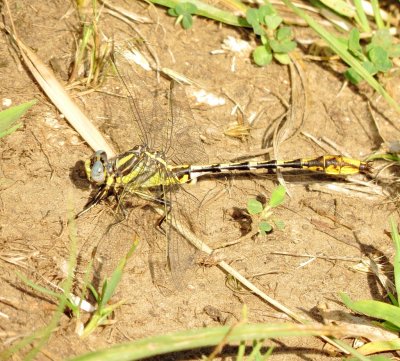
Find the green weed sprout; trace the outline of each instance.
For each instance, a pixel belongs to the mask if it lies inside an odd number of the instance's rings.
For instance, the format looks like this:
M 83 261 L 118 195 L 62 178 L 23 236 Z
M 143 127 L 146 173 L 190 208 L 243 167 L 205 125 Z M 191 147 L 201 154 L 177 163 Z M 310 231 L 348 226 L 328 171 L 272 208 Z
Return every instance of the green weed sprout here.
M 377 31 L 372 37 L 370 43 L 363 48 L 360 44 L 360 34 L 357 28 L 353 28 L 350 33 L 347 42 L 347 46 L 349 51 L 355 58 L 359 59 L 363 67 L 372 75 L 374 75 L 380 72 L 384 73 L 389 71 L 393 65 L 391 59 L 400 56 L 400 44 L 394 44 L 393 38 L 388 29 L 382 29 Z M 355 84 L 357 84 L 364 79 L 351 67 L 345 73 L 346 78 Z
M 172 16 L 177 17 L 175 24 L 177 24 L 181 23 L 181 24 L 184 29 L 188 29 L 192 27 L 193 23 L 193 19 L 192 15 L 197 11 L 197 7 L 192 3 L 178 3 L 175 7 L 168 10 L 168 14 Z
M 120 261 L 117 267 L 114 271 L 109 280 L 107 278 L 103 283 L 100 295 L 90 283 L 88 287 L 97 301 L 97 308 L 84 330 L 81 336 L 86 337 L 92 333 L 97 327 L 110 324 L 108 317 L 113 313 L 115 309 L 122 305 L 125 302 L 122 300 L 113 304 L 108 304 L 116 289 L 122 277 L 123 272 L 128 260 L 132 255 L 138 244 L 138 240 L 135 238 L 131 247 L 125 256 Z
M 265 207 L 262 203 L 255 199 L 248 199 L 247 209 L 248 213 L 252 216 L 256 216 L 258 220 L 258 226 L 259 232 L 263 235 L 272 232 L 274 226 L 281 231 L 285 226 L 283 221 L 272 218 L 273 214 L 273 208 L 278 206 L 284 202 L 286 190 L 282 185 L 280 185 L 274 189 L 271 195 L 271 197 L 267 205 Z
M 290 64 L 290 58 L 288 53 L 296 48 L 296 42 L 292 41 L 293 36 L 291 28 L 286 26 L 281 26 L 283 21 L 271 4 L 268 3 L 257 9 L 253 8 L 248 9 L 246 15 L 246 20 L 253 28 L 254 33 L 259 36 L 262 44 L 255 49 L 253 53 L 253 59 L 256 64 L 260 66 L 268 65 L 274 57 L 280 64 Z
M 92 316 L 80 335 L 81 337 L 85 337 L 92 333 L 97 327 L 109 324 L 108 318 L 115 310 L 117 308 L 122 305 L 124 301 L 120 301 L 114 304 L 108 304 L 116 289 L 121 279 L 125 267 L 128 260 L 132 255 L 138 244 L 138 240 L 134 240 L 133 244 L 125 256 L 121 260 L 109 279 L 105 280 L 102 286 L 101 293 L 98 293 L 90 283 L 86 284 L 82 293 L 83 296 L 86 292 L 87 287 L 90 290 L 96 300 L 97 306 Z M 63 301 L 66 309 L 69 309 L 76 318 L 79 319 L 81 307 L 85 306 L 86 309 L 88 304 L 82 297 L 78 297 L 68 292 L 68 294 L 56 292 L 36 284 L 21 274 L 18 274 L 22 281 L 35 290 L 48 296 L 56 298 L 59 302 Z
M 14 106 L 0 112 L 0 139 L 14 132 L 22 126 L 22 123 L 18 120 L 38 101 L 33 100 L 31 101 Z

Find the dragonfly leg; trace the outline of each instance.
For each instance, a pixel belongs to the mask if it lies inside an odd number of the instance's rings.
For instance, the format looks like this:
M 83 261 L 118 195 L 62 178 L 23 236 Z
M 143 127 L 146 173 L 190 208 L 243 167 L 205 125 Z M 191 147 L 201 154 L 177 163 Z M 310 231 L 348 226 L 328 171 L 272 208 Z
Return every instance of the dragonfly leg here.
M 109 192 L 109 187 L 105 186 L 102 186 L 93 198 L 84 206 L 83 210 L 76 214 L 75 219 L 79 218 L 81 216 L 99 203 L 108 196 Z
M 157 222 L 156 227 L 159 231 L 165 235 L 166 233 L 165 228 L 164 230 L 163 225 L 166 220 L 172 209 L 172 206 L 170 201 L 168 201 L 163 195 L 160 197 L 155 199 L 155 202 L 163 206 L 166 211 L 165 212 L 163 216 L 159 218 Z

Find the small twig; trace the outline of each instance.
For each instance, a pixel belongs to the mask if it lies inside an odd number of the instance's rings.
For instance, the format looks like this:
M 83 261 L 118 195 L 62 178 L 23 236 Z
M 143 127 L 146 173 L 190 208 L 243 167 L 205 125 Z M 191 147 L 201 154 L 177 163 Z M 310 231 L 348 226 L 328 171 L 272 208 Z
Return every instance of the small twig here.
M 345 151 L 342 147 L 332 140 L 325 136 L 324 135 L 321 139 L 328 145 L 334 149 L 335 149 L 335 152 L 339 152 L 338 153 L 347 157 L 351 157 L 351 155 Z
M 362 259 L 358 257 L 338 256 L 327 256 L 321 255 L 301 254 L 297 254 L 293 253 L 276 251 L 277 252 L 271 252 L 271 254 L 279 255 L 283 255 L 287 256 L 305 258 L 314 258 L 328 260 L 337 260 L 347 262 L 352 262 L 357 263 L 355 262 L 360 262 Z
M 35 134 L 31 131 L 31 133 L 34 138 L 38 144 L 40 149 L 44 155 L 48 164 L 49 167 L 51 171 L 50 178 L 51 181 L 54 173 L 54 170 L 52 166 L 48 155 L 44 150 L 42 144 L 38 139 Z
M 318 145 L 324 152 L 332 154 L 333 152 L 334 154 L 335 149 L 327 145 L 320 139 L 305 131 L 302 131 L 301 134 L 308 138 Z
M 114 5 L 105 0 L 100 0 L 100 2 L 108 8 L 107 12 L 111 15 L 119 18 L 120 17 L 116 14 L 121 15 L 132 21 L 140 23 L 152 23 L 151 19 L 145 16 L 142 16 L 127 10 L 126 9 L 119 6 Z
M 377 132 L 379 136 L 383 141 L 385 144 L 389 144 L 390 142 L 384 137 L 380 127 L 379 123 L 378 123 L 373 111 L 372 106 L 371 108 L 371 103 L 368 101 L 367 103 L 368 109 L 370 113 L 372 120 L 376 128 Z

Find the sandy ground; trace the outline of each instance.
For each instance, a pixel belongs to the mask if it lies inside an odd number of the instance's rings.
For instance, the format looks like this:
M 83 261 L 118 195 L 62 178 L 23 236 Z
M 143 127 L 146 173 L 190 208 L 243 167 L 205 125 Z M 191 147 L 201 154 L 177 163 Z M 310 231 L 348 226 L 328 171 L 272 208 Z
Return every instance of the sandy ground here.
M 264 153 L 262 157 L 290 159 L 332 153 L 328 148 L 322 148 L 312 139 L 329 139 L 334 145 L 334 152 L 364 158 L 383 143 L 368 109 L 368 99 L 374 104 L 374 115 L 386 140 L 397 139 L 396 114 L 367 87 L 343 87 L 341 64 L 307 61 L 305 48 L 293 54 L 294 64 L 289 67 L 274 63 L 265 68 L 254 66 L 248 53 L 225 52 L 212 55 L 227 37 L 250 40 L 247 32 L 196 17 L 193 29 L 185 31 L 176 25 L 163 8 L 148 7 L 145 3 L 114 1 L 134 12 L 152 19 L 148 24 L 135 24 L 158 57 L 161 66 L 183 74 L 225 101 L 225 105 L 213 106 L 197 103 L 192 95 L 199 87 L 187 87 L 186 91 L 195 121 L 189 125 L 199 131 L 190 145 L 177 136 L 173 141 L 190 156 L 193 152 L 190 147 L 200 144 L 211 163 L 248 158 L 257 153 Z M 339 292 L 345 291 L 354 299 L 382 299 L 382 290 L 373 276 L 351 269 L 363 258 L 377 254 L 392 259 L 393 247 L 387 232 L 389 215 L 396 211 L 395 205 L 382 196 L 369 194 L 372 188 L 363 186 L 345 192 L 352 181 L 323 175 L 292 171 L 282 173 L 290 196 L 273 214 L 287 225 L 283 231 L 276 230 L 267 236 L 255 235 L 256 226 L 245 213 L 248 198 L 268 199 L 277 182 L 276 175 L 259 172 L 243 175 L 224 174 L 203 179 L 172 198 L 191 218 L 198 236 L 217 252 L 216 259 L 224 259 L 270 296 L 291 309 L 321 322 L 317 306 L 326 302 L 335 309 L 344 309 L 337 301 Z M 64 278 L 69 252 L 68 205 L 72 203 L 76 213 L 82 209 L 93 192 L 84 174 L 83 163 L 93 152 L 56 110 L 18 61 L 6 35 L 2 33 L 0 40 L 0 94 L 15 104 L 35 98 L 39 102 L 25 118 L 23 128 L 0 141 L 0 310 L 2 314 L 0 330 L 2 348 L 48 323 L 55 308 L 55 300 L 31 290 L 16 275 L 17 270 L 43 286 L 59 285 Z M 115 219 L 111 202 L 101 204 L 78 220 L 78 266 L 74 290 L 78 293 L 95 246 L 104 264 L 97 267 L 98 275 L 107 276 L 115 263 L 124 255 L 136 233 L 139 238 L 139 247 L 129 262 L 113 301 L 126 300 L 116 311 L 114 325 L 99 329 L 83 342 L 74 332 L 74 322 L 66 315 L 38 358 L 59 360 L 116 343 L 168 332 L 235 322 L 240 319 L 241 309 L 246 303 L 250 322 L 278 323 L 287 321 L 286 316 L 246 290 L 228 283 L 226 274 L 213 265 L 215 261 L 196 255 L 196 265 L 176 288 L 173 274 L 158 276 L 154 267 L 165 258 L 163 236 L 153 228 L 158 216 L 142 201 L 132 198 L 128 219 L 108 229 Z M 65 80 L 71 63 L 79 26 L 78 16 L 65 1 L 20 0 L 9 2 L 20 38 L 47 64 L 52 64 L 59 79 Z M 76 101 L 118 151 L 128 150 L 139 142 L 129 107 L 110 93 L 116 92 L 115 83 L 107 80 L 99 91 L 82 95 L 77 87 L 70 91 Z M 272 359 L 328 359 L 323 342 L 317 338 L 292 339 L 270 341 L 276 346 Z M 120 47 L 130 41 L 146 52 L 138 34 L 123 22 L 104 12 L 99 23 L 100 29 Z M 240 139 L 224 135 L 230 128 L 253 117 L 248 136 Z M 394 98 L 399 99 L 399 82 L 389 77 L 383 80 Z M 312 34 L 303 29 L 296 29 L 296 38 L 312 38 Z M 273 149 L 274 132 L 286 110 L 291 114 L 282 121 Z M 145 83 L 155 84 L 155 72 L 147 72 Z M 243 110 L 243 117 L 231 112 L 237 103 Z M 357 180 L 370 181 L 367 176 L 356 176 Z M 169 84 L 162 78 L 160 87 L 166 88 Z M 199 357 L 178 355 L 173 358 Z M 208 310 L 217 310 L 218 317 Z M 16 254 L 23 257 L 14 262 Z M 139 75 L 133 72 L 132 81 Z

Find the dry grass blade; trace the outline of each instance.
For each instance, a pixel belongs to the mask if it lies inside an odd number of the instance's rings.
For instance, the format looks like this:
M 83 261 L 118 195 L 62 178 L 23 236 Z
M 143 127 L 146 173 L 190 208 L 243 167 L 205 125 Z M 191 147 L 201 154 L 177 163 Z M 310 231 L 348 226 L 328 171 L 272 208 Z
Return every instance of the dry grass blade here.
M 100 2 L 105 5 L 105 7 L 109 9 L 108 12 L 109 14 L 117 17 L 117 14 L 121 15 L 134 22 L 143 23 L 150 23 L 152 22 L 150 18 L 143 16 L 137 14 L 122 7 L 114 5 L 107 1 L 103 0 Z
M 115 153 L 98 130 L 97 129 L 72 100 L 64 88 L 58 81 L 48 67 L 27 47 L 16 37 L 13 37 L 16 43 L 26 64 L 31 72 L 46 94 L 53 103 L 66 118 L 69 122 L 94 151 L 105 150 L 108 155 L 112 157 Z

